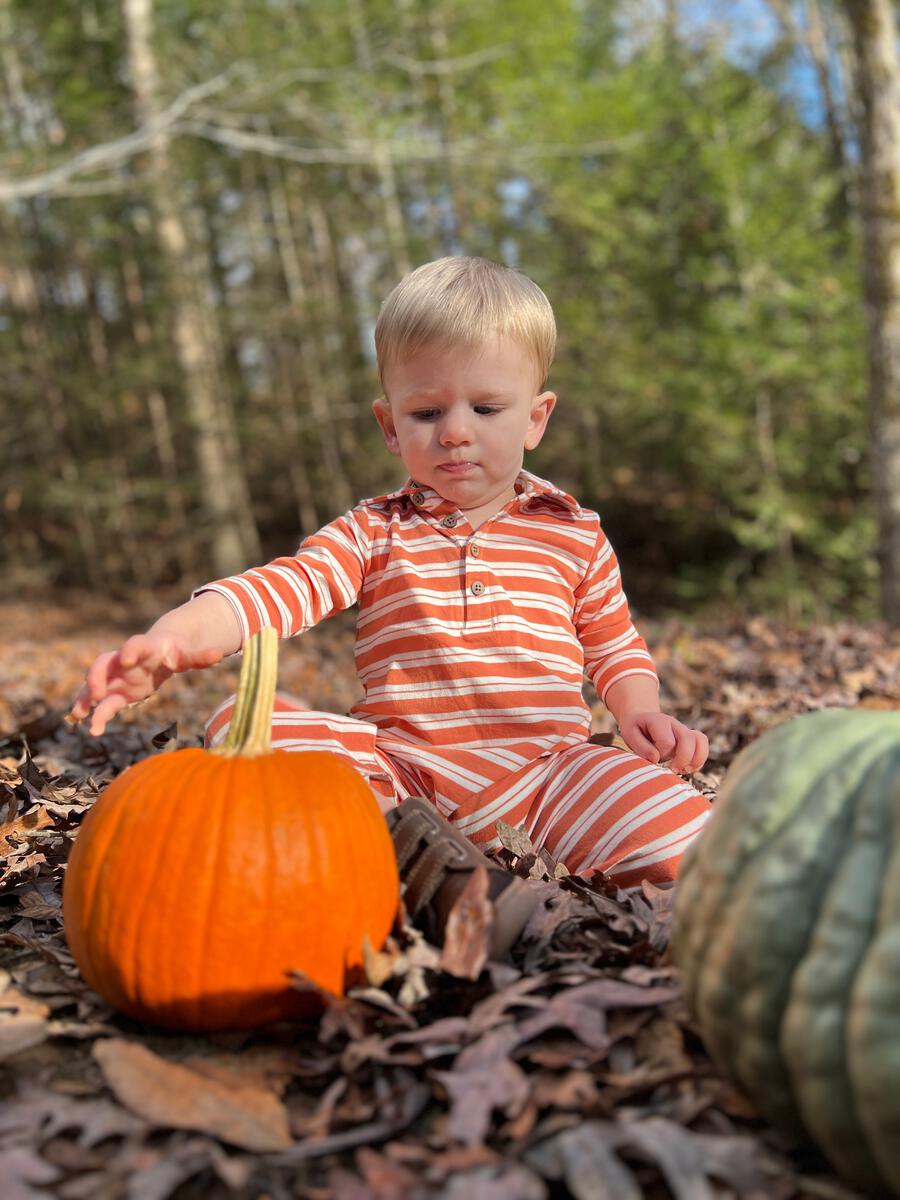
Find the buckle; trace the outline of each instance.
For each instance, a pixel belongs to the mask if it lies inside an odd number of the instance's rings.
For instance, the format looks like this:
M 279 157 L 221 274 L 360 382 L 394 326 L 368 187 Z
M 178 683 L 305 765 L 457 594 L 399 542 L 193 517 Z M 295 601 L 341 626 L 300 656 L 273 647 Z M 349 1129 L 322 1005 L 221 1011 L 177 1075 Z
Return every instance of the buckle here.
M 463 849 L 452 841 L 447 841 L 445 845 L 444 849 L 455 858 L 457 862 L 470 866 L 469 858 Z

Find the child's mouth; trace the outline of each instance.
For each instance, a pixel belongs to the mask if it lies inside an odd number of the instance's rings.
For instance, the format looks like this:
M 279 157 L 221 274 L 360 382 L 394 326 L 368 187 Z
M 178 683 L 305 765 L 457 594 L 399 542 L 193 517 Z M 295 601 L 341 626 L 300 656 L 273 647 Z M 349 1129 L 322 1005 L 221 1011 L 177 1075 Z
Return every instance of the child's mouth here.
M 476 464 L 467 461 L 465 462 L 458 462 L 440 464 L 442 469 L 454 475 L 459 475 L 467 473 L 475 468 Z

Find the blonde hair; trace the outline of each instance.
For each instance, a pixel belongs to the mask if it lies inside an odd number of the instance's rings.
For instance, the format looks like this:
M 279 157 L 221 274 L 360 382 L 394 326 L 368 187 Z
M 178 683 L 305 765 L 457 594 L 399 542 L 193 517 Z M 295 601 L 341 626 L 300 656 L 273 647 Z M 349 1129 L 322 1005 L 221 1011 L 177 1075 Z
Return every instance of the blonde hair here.
M 553 311 L 545 293 L 527 276 L 518 270 L 478 257 L 451 256 L 429 262 L 412 271 L 397 284 L 382 304 L 374 332 L 379 375 L 383 386 L 385 369 L 391 363 L 432 343 L 446 346 L 474 344 L 497 333 L 515 337 L 534 358 L 544 385 L 556 347 L 556 326 Z

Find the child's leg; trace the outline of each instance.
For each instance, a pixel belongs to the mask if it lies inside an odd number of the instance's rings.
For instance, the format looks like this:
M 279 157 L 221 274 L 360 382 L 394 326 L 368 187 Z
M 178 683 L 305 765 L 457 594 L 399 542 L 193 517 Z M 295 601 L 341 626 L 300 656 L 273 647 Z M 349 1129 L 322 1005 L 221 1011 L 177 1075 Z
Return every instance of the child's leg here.
M 493 903 L 494 917 L 490 931 L 490 951 L 495 958 L 504 954 L 524 926 L 537 900 L 521 880 L 486 859 L 439 815 L 431 797 L 410 799 L 413 777 L 376 745 L 377 726 L 350 717 L 305 709 L 295 698 L 276 692 L 272 726 L 272 748 L 290 751 L 327 750 L 342 756 L 367 779 L 387 817 L 405 887 L 406 905 L 412 916 L 419 914 L 433 939 L 441 943 L 448 914 L 476 865 L 483 865 L 489 874 L 489 895 Z M 225 738 L 232 718 L 235 696 L 231 697 L 212 714 L 205 728 L 204 746 L 215 747 Z
M 600 869 L 621 887 L 635 886 L 644 878 L 656 883 L 674 881 L 682 854 L 700 831 L 711 811 L 710 803 L 678 775 L 664 767 L 654 765 L 627 751 L 588 743 L 562 751 L 554 761 L 555 768 L 532 802 L 524 827 L 536 846 L 544 845 L 556 859 L 563 862 L 572 873 L 587 875 Z
M 354 718 L 333 713 L 308 710 L 295 699 L 283 693 L 276 693 L 271 734 L 272 748 L 289 751 L 325 750 L 338 754 L 363 774 L 375 794 L 382 811 L 388 811 L 410 793 L 388 758 L 376 745 L 377 727 Z M 213 747 L 223 742 L 230 725 L 235 699 L 232 695 L 211 716 L 205 727 L 204 746 Z

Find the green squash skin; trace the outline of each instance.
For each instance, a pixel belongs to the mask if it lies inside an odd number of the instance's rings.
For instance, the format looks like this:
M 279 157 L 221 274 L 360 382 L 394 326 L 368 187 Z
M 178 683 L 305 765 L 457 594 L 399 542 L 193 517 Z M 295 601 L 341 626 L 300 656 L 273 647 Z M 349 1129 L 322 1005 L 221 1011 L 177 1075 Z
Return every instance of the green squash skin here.
M 827 710 L 802 716 L 772 729 L 738 756 L 728 774 L 707 827 L 683 860 L 675 903 L 672 945 L 673 959 L 682 972 L 686 999 L 713 1060 L 748 1092 L 769 1119 L 797 1137 L 805 1132 L 787 1069 L 779 1054 L 780 1027 L 795 965 L 801 961 L 831 879 L 822 866 L 839 863 L 850 838 L 855 814 L 855 793 L 875 757 L 900 741 L 900 719 L 896 713 Z
M 900 746 L 892 739 L 860 785 L 849 846 L 831 879 L 808 948 L 793 977 L 781 1031 L 780 1047 L 805 1126 L 839 1172 L 867 1190 L 885 1189 L 885 1181 L 867 1145 L 867 1138 L 859 1119 L 846 1055 L 846 1024 L 857 972 L 873 937 L 888 859 L 891 831 L 891 812 L 885 798 L 890 795 L 892 778 L 900 778 Z
M 771 843 L 745 863 L 718 930 L 714 932 L 700 967 L 697 1016 L 715 1061 L 728 1064 L 737 1082 L 758 1104 L 768 1119 L 800 1137 L 805 1128 L 794 1103 L 790 1082 L 778 1049 L 779 1030 L 794 967 L 804 951 L 827 881 L 821 864 L 833 862 L 849 837 L 853 813 L 846 801 L 848 779 L 846 773 L 822 776 L 778 833 L 776 854 Z
M 672 934 L 672 953 L 682 973 L 686 999 L 690 1009 L 696 1013 L 700 980 L 699 964 L 706 956 L 711 939 L 716 936 L 745 862 L 770 841 L 805 797 L 809 784 L 809 768 L 797 758 L 798 726 L 813 718 L 838 758 L 859 741 L 859 733 L 846 731 L 844 710 L 826 710 L 777 725 L 741 751 L 729 769 L 706 826 L 684 856 L 679 871 Z M 780 780 L 778 796 L 759 797 L 759 777 Z M 741 808 L 740 818 L 732 809 Z
M 720 818 L 725 790 L 738 788 L 743 777 L 758 768 L 763 760 L 756 741 L 744 749 L 733 762 L 712 812 L 699 837 L 689 847 L 679 865 L 671 939 L 673 956 L 681 969 L 685 997 L 691 1012 L 696 1010 L 696 990 L 699 974 L 695 969 L 707 946 L 711 930 L 715 926 L 734 879 L 722 866 L 733 860 L 737 843 L 746 835 L 746 827 L 739 822 L 730 822 Z
M 866 1133 L 872 1154 L 894 1192 L 900 1194 L 900 778 L 898 774 L 893 790 L 886 798 L 892 825 L 889 863 L 886 868 L 874 936 L 855 980 L 847 1022 L 849 1071 L 860 1120 Z

